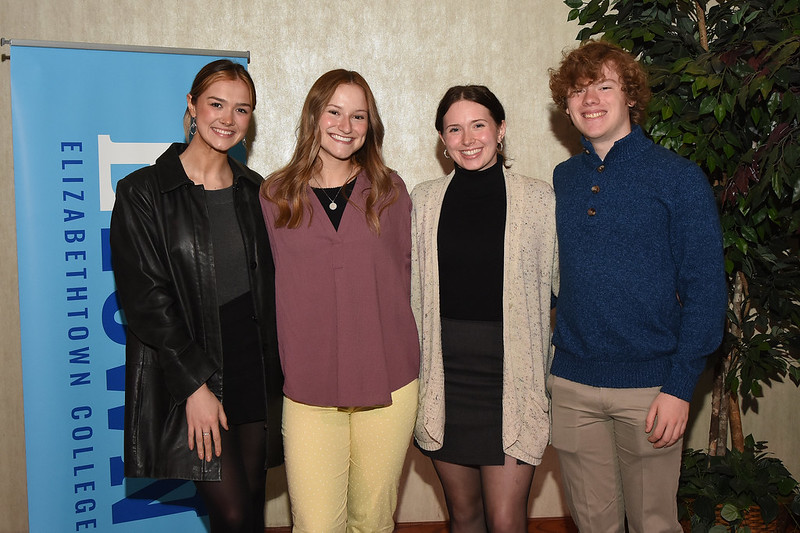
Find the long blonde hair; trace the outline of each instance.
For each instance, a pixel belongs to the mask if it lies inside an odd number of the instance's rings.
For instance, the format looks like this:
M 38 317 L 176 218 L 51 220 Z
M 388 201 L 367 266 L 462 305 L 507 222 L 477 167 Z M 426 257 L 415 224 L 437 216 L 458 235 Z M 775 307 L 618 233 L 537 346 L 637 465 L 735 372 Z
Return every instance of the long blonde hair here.
M 320 146 L 319 119 L 340 84 L 353 84 L 363 88 L 368 106 L 368 128 L 364 144 L 352 157 L 353 163 L 364 170 L 370 182 L 369 193 L 365 199 L 364 214 L 368 225 L 376 234 L 380 233 L 380 216 L 384 209 L 393 203 L 398 197 L 397 187 L 390 177 L 391 171 L 384 162 L 382 154 L 384 127 L 379 115 L 374 96 L 367 82 L 358 72 L 336 69 L 323 74 L 312 86 L 304 103 L 298 128 L 298 138 L 292 158 L 288 164 L 270 175 L 261 187 L 261 195 L 278 206 L 278 215 L 275 221 L 275 227 L 297 228 L 302 221 L 306 209 L 311 209 L 306 190 L 313 173 L 322 163 L 318 157 Z

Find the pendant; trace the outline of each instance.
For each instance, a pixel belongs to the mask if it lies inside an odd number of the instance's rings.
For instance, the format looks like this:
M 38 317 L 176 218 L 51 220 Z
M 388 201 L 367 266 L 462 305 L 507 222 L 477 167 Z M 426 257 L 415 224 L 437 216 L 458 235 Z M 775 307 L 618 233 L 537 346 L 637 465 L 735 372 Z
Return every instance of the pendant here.
M 337 205 L 333 200 L 329 205 L 329 209 L 333 211 L 334 210 L 336 210 L 338 206 Z

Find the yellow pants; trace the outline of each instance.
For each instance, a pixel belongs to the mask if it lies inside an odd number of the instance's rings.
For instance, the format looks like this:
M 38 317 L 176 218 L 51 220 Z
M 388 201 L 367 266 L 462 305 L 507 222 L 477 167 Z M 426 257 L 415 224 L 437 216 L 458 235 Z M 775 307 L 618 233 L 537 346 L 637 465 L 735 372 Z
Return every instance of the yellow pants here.
M 300 533 L 389 533 L 393 531 L 399 479 L 413 430 L 417 406 L 418 380 L 414 381 L 392 393 L 392 405 L 367 408 L 321 407 L 301 404 L 284 397 L 282 430 L 284 441 L 286 470 L 293 521 L 293 531 Z

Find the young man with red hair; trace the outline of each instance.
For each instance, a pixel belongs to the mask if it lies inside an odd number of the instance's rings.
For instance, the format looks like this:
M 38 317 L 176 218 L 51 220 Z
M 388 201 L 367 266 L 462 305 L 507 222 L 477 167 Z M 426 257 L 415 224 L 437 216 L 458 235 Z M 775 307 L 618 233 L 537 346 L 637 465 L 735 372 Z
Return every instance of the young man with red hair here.
M 564 57 L 560 67 L 549 72 L 552 97 L 582 135 L 583 151 L 557 166 L 554 172 L 561 283 L 553 342 L 556 348 L 549 382 L 552 401 L 552 443 L 558 452 L 569 509 L 581 533 L 624 533 L 626 517 L 630 533 L 680 533 L 676 503 L 683 435 L 687 424 L 690 400 L 707 355 L 716 349 L 722 337 L 727 298 L 719 218 L 711 188 L 699 166 L 648 140 L 640 126 L 650 95 L 645 72 L 630 54 L 607 42 L 588 41 Z

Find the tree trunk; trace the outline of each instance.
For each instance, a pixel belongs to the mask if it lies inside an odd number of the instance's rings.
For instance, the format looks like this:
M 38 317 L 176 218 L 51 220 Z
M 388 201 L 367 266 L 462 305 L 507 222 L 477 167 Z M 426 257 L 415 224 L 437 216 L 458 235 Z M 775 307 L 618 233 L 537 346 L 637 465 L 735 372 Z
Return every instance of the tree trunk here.
M 712 393 L 712 405 L 711 428 L 709 439 L 709 455 L 713 456 L 720 455 L 725 455 L 727 448 L 728 422 L 730 409 L 730 405 L 729 401 L 723 401 L 728 395 L 725 385 L 725 378 L 730 367 L 731 359 L 731 353 L 727 352 L 717 366 L 714 378 Z
M 739 451 L 740 452 L 744 452 L 744 440 L 741 416 L 741 412 L 739 406 L 737 393 L 728 393 L 729 407 L 729 422 L 731 438 L 731 448 Z
M 709 50 L 706 22 L 705 18 L 705 14 L 699 2 L 695 1 L 696 14 L 698 22 L 698 28 L 700 43 L 702 47 L 705 51 Z
M 732 304 L 735 315 L 739 324 L 743 322 L 748 315 L 750 310 L 748 294 L 749 293 L 747 279 L 742 271 L 735 272 L 734 293 L 732 297 Z M 730 430 L 732 446 L 739 451 L 743 451 L 744 447 L 744 440 L 741 416 L 738 400 L 738 391 L 731 391 L 730 396 Z M 733 364 L 733 358 L 737 356 L 736 347 L 740 346 L 742 341 L 743 333 L 742 329 L 737 325 L 729 330 L 737 337 L 737 346 L 730 350 L 731 360 L 731 364 Z
M 724 388 L 722 381 L 722 361 L 720 360 L 715 367 L 714 379 L 712 386 L 712 392 L 711 415 L 709 435 L 709 454 L 713 456 L 717 455 L 716 451 L 720 432 L 721 414 L 721 392 Z
M 728 391 L 725 386 L 726 377 L 735 361 L 743 333 L 739 325 L 747 315 L 749 308 L 747 304 L 747 282 L 743 273 L 739 271 L 734 274 L 733 294 L 730 303 L 736 322 L 728 321 L 728 332 L 736 338 L 737 342 L 729 348 L 716 370 L 712 392 L 712 411 L 709 438 L 709 455 L 724 455 L 726 451 L 728 430 L 730 429 L 732 445 L 735 449 L 742 451 L 744 442 L 740 408 L 738 402 L 738 391 Z

